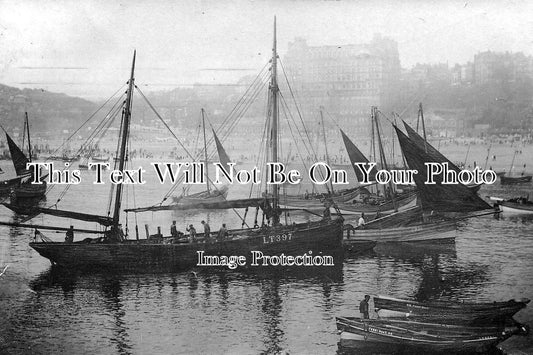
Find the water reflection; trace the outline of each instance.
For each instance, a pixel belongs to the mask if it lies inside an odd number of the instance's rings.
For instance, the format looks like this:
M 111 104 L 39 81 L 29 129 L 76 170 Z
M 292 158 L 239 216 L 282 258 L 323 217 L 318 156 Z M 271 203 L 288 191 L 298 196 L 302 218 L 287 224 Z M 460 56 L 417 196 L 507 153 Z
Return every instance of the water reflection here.
M 261 292 L 261 308 L 262 312 L 261 317 L 265 333 L 263 338 L 265 346 L 265 353 L 270 354 L 274 353 L 275 354 L 280 353 L 283 349 L 282 344 L 285 339 L 285 335 L 281 327 L 282 300 L 279 293 L 280 291 L 280 279 L 266 279 L 261 282 L 260 288 Z
M 348 259 L 332 268 L 275 268 L 227 270 L 195 269 L 178 273 L 112 274 L 81 274 L 61 272 L 53 267 L 35 277 L 30 274 L 20 285 L 33 291 L 19 292 L 20 299 L 12 302 L 6 318 L 9 329 L 4 338 L 8 340 L 8 350 L 18 353 L 39 348 L 44 353 L 58 352 L 111 353 L 121 354 L 158 352 L 163 353 L 306 353 L 310 352 L 347 354 L 402 353 L 397 347 L 347 349 L 337 346 L 339 339 L 335 329 L 335 315 L 358 316 L 358 303 L 364 294 L 382 294 L 419 300 L 491 298 L 514 285 L 523 285 L 514 295 L 528 297 L 524 290 L 532 290 L 531 283 L 512 273 L 517 267 L 502 272 L 497 263 L 509 263 L 509 238 L 514 237 L 513 255 L 532 255 L 526 239 L 504 234 L 514 222 L 487 219 L 466 224 L 461 232 L 469 237 L 459 238 L 457 243 L 425 246 L 409 245 L 380 245 L 372 252 Z M 12 231 L 8 245 L 14 258 L 23 258 L 29 251 L 25 240 L 19 240 L 16 229 Z M 39 270 L 48 264 L 36 255 L 28 261 L 19 262 L 18 269 Z M 521 268 L 525 276 L 533 271 L 532 264 L 522 257 Z M 486 238 L 486 228 L 502 232 L 500 237 Z M 96 344 L 87 344 L 86 339 L 100 339 Z

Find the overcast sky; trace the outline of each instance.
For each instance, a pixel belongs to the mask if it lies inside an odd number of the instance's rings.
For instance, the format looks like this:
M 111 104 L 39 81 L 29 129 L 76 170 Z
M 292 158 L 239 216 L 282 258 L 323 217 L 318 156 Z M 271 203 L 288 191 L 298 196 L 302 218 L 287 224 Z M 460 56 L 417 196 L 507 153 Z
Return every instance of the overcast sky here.
M 161 90 L 195 83 L 214 84 L 231 83 L 243 75 L 256 73 L 267 61 L 271 52 L 273 16 L 277 15 L 279 50 L 282 59 L 288 43 L 296 37 L 306 37 L 309 45 L 367 43 L 376 32 L 398 41 L 402 68 L 408 68 L 417 63 L 447 62 L 451 65 L 469 61 L 479 51 L 522 51 L 529 55 L 533 53 L 533 4 L 526 1 L 347 1 L 273 1 L 229 0 L 207 1 L 122 1 L 0 0 L 0 83 L 18 87 L 40 88 L 88 98 L 107 98 L 127 80 L 133 49 L 138 49 L 136 80 L 146 90 Z

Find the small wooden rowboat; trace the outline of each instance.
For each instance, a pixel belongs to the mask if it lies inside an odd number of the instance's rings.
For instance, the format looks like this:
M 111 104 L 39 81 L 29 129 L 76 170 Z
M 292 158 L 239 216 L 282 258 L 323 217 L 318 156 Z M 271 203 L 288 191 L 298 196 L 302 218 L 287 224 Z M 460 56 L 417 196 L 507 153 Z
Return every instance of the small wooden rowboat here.
M 374 304 L 376 311 L 383 310 L 393 311 L 397 312 L 396 316 L 400 316 L 415 320 L 428 321 L 436 321 L 457 324 L 500 324 L 504 323 L 520 310 L 526 307 L 530 300 L 524 299 L 518 301 L 512 300 L 504 302 L 497 302 L 477 303 L 465 302 L 457 303 L 440 301 L 422 302 L 412 301 L 383 296 L 374 296 Z
M 489 197 L 491 201 L 495 201 L 495 206 L 506 215 L 513 214 L 533 214 L 533 201 L 529 201 L 529 197 L 519 197 L 515 198 L 507 199 L 496 197 Z
M 387 344 L 389 348 L 405 348 L 422 350 L 426 353 L 432 353 L 436 351 L 466 351 L 477 352 L 484 351 L 512 335 L 526 332 L 526 328 L 517 323 L 507 327 L 489 326 L 477 327 L 395 320 L 363 319 L 352 317 L 336 317 L 337 328 L 341 332 L 341 346 L 348 347 L 363 344 L 371 344 L 376 346 Z

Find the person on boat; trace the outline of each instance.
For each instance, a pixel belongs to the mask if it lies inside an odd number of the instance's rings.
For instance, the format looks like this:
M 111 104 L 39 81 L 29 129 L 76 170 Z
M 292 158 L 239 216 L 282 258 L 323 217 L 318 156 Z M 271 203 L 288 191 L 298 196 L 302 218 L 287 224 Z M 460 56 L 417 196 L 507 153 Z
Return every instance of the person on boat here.
M 363 227 L 365 224 L 366 223 L 364 213 L 362 213 L 361 216 L 358 221 L 358 227 Z
M 203 224 L 204 232 L 204 237 L 206 240 L 210 239 L 211 236 L 210 231 L 210 227 L 208 223 L 203 220 L 201 222 L 202 226 Z
M 307 200 L 309 199 L 309 193 L 307 189 L 304 195 L 304 199 Z
M 186 228 L 186 231 L 188 231 L 190 235 L 190 240 L 191 242 L 195 242 L 196 241 L 196 237 L 197 233 L 195 228 L 192 223 L 191 225 L 190 223 L 189 227 Z
M 176 225 L 176 221 L 174 221 L 176 220 L 172 221 L 172 224 L 170 228 L 170 233 L 172 237 L 177 237 L 178 235 L 177 227 Z
M 329 201 L 325 201 L 324 204 L 325 208 L 323 212 L 323 220 L 331 220 L 331 210 L 330 212 L 331 203 Z
M 227 230 L 225 222 L 220 229 L 218 233 L 217 239 L 218 238 L 219 240 L 223 240 L 228 236 L 228 232 Z
M 74 238 L 74 233 L 73 226 L 71 225 L 69 230 L 67 230 L 65 238 L 65 242 L 70 243 L 72 243 Z
M 363 300 L 360 302 L 359 311 L 360 309 L 361 319 L 369 319 L 369 303 L 370 297 L 369 295 L 365 295 Z
M 119 224 L 118 227 L 118 235 L 119 241 L 124 241 L 126 239 L 125 234 L 122 227 L 122 224 Z

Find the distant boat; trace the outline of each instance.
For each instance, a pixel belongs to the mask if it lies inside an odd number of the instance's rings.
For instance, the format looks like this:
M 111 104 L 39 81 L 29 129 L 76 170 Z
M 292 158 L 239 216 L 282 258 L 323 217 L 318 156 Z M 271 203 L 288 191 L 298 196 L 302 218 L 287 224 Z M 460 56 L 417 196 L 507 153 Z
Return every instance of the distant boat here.
M 519 184 L 528 183 L 532 181 L 532 177 L 531 175 L 527 175 L 515 177 L 505 176 L 504 175 L 500 176 L 501 185 Z
M 373 347 L 385 346 L 389 351 L 406 347 L 413 351 L 422 351 L 427 354 L 438 352 L 485 352 L 491 347 L 515 334 L 522 334 L 526 332 L 524 326 L 517 324 L 506 326 L 490 326 L 476 327 L 435 323 L 428 323 L 398 320 L 364 319 L 352 317 L 336 317 L 337 329 L 342 332 L 340 345 L 344 347 L 368 345 Z
M 520 184 L 527 183 L 531 182 L 533 176 L 529 175 L 524 175 L 524 173 L 523 172 L 521 176 L 512 177 L 511 174 L 515 159 L 516 156 L 518 151 L 515 150 L 509 171 L 509 172 L 507 176 L 503 175 L 500 175 L 500 179 L 501 185 Z M 524 167 L 525 169 L 525 164 Z
M 201 109 L 204 143 L 204 175 L 206 182 L 206 190 L 194 194 L 175 196 L 172 197 L 174 203 L 184 205 L 184 204 L 193 203 L 214 201 L 225 201 L 228 193 L 228 186 L 225 185 L 220 187 L 214 185 L 210 187 L 211 182 L 208 175 L 208 170 L 209 162 L 208 157 L 206 136 L 205 127 L 205 112 L 203 108 Z M 220 164 L 227 169 L 231 161 L 214 130 L 212 131 L 219 159 Z
M 511 300 L 503 302 L 488 302 L 484 303 L 468 302 L 456 302 L 438 301 L 420 302 L 395 298 L 384 296 L 374 296 L 374 304 L 376 311 L 381 310 L 386 310 L 398 312 L 401 317 L 419 321 L 440 322 L 450 324 L 503 324 L 516 313 L 527 306 L 530 301 L 529 299 L 515 300 Z
M 25 119 L 25 131 L 27 132 L 28 148 L 28 158 L 24 153 L 11 138 L 7 132 L 5 132 L 12 160 L 17 176 L 20 181 L 20 184 L 13 186 L 11 197 L 12 203 L 31 202 L 31 200 L 43 198 L 45 195 L 47 187 L 46 179 L 48 175 L 41 177 L 39 184 L 33 184 L 32 182 L 34 178 L 32 171 L 27 169 L 27 164 L 32 162 L 32 158 L 30 135 L 28 119 L 28 116 L 26 112 Z

